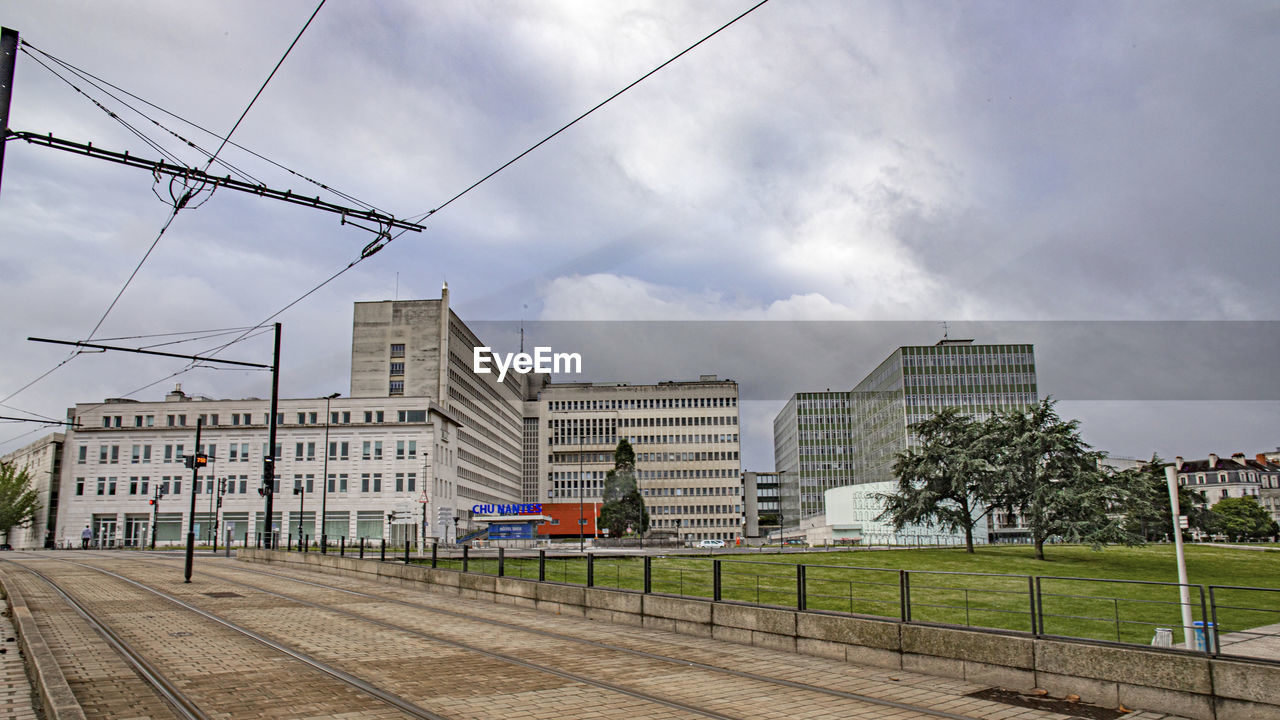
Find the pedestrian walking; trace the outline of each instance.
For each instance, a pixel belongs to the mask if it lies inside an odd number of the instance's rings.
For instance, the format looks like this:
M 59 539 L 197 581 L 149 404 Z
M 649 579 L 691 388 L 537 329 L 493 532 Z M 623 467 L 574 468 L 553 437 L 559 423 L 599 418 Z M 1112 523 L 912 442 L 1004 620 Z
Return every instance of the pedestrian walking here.
M 90 542 L 92 538 L 92 532 L 88 525 L 83 530 L 81 534 L 82 545 L 82 549 L 88 549 Z

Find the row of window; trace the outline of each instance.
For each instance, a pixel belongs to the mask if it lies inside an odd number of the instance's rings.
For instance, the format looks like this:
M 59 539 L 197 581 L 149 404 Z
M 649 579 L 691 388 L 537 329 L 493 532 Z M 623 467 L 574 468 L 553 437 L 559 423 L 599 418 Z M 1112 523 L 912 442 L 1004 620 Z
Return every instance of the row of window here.
M 550 401 L 548 405 L 550 412 L 556 412 L 615 410 L 680 409 L 726 407 L 737 407 L 738 398 L 733 396 L 723 397 L 656 398 Z
M 1216 474 L 1216 483 L 1241 482 L 1261 483 L 1261 487 L 1280 488 L 1280 475 L 1260 475 L 1256 472 L 1243 473 L 1239 472 L 1232 473 L 1220 472 Z M 1204 473 L 1195 474 L 1195 484 L 1200 485 L 1213 482 L 1213 478 L 1207 479 Z M 1187 485 L 1191 476 L 1179 474 L 1178 479 L 1180 485 Z M 1235 478 L 1230 478 L 1230 475 L 1235 475 Z
M 212 478 L 197 478 L 194 487 L 196 494 L 212 494 L 217 487 L 227 494 L 246 494 L 250 492 L 249 475 L 221 477 L 216 483 Z M 96 494 L 102 496 L 113 496 L 125 493 L 125 483 L 123 478 L 105 476 L 96 478 Z M 388 490 L 398 493 L 412 493 L 417 491 L 417 473 L 394 473 L 393 484 Z M 355 477 L 345 473 L 330 473 L 328 477 L 328 492 L 347 493 L 353 490 Z M 383 473 L 361 473 L 359 477 L 359 493 L 383 493 Z M 181 495 L 182 481 L 181 476 L 161 476 L 153 486 L 165 495 Z M 148 496 L 152 487 L 150 476 L 130 476 L 127 482 L 128 495 Z M 294 491 L 301 489 L 309 493 L 315 490 L 314 475 L 294 474 Z M 75 482 L 75 496 L 83 496 L 93 478 L 76 477 Z M 274 492 L 281 493 L 281 478 L 277 477 L 274 482 Z
M 383 460 L 384 441 L 361 441 L 361 460 Z M 231 443 L 226 446 L 228 453 L 226 460 L 230 462 L 248 462 L 250 457 L 250 443 Z M 417 440 L 396 440 L 395 445 L 395 460 L 414 459 L 417 455 Z M 136 444 L 131 447 L 130 464 L 150 464 L 152 460 L 152 445 Z M 120 464 L 120 445 L 99 445 L 98 462 L 105 464 Z M 329 446 L 329 460 L 349 460 L 351 441 L 330 441 Z M 163 457 L 161 462 L 168 463 L 184 462 L 184 444 L 163 444 Z M 316 460 L 316 442 L 296 442 L 294 450 L 294 460 Z M 217 461 L 217 444 L 201 444 L 200 451 L 208 456 L 210 463 Z M 86 464 L 88 456 L 88 446 L 82 445 L 78 449 L 77 464 Z M 281 457 L 282 446 L 278 445 L 275 457 Z M 264 442 L 262 449 L 265 455 L 267 447 Z
M 426 421 L 426 410 L 397 410 L 396 415 L 396 422 L 405 423 L 420 423 Z M 299 411 L 295 416 L 297 425 L 319 425 L 320 411 Z M 252 412 L 234 412 L 228 414 L 231 426 L 252 426 Z M 380 424 L 386 422 L 386 411 L 380 410 L 363 411 L 364 424 Z M 182 413 L 166 415 L 166 427 L 188 427 L 188 414 Z M 352 411 L 330 411 L 330 424 L 352 424 Z M 197 418 L 205 427 L 221 425 L 222 413 L 200 413 Z M 103 415 L 102 420 L 102 428 L 123 428 L 124 415 Z M 155 427 L 155 415 L 135 415 L 133 428 Z M 286 413 L 281 412 L 276 414 L 276 423 L 279 427 L 285 424 Z M 270 413 L 263 413 L 261 424 L 268 425 L 270 418 Z

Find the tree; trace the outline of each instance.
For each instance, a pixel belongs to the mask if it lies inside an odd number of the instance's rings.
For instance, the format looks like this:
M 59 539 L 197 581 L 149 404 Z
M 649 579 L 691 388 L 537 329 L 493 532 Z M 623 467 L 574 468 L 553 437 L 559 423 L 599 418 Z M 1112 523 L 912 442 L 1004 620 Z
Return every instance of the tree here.
M 1064 421 L 1057 415 L 1052 398 L 1046 399 L 1025 409 L 994 415 L 986 423 L 989 438 L 993 440 L 996 492 L 1007 511 L 1017 513 L 1030 532 L 1037 559 L 1044 560 L 1044 543 L 1051 538 L 1072 542 L 1086 542 L 1098 547 L 1111 542 L 1140 543 L 1143 538 L 1127 528 L 1122 510 L 1129 501 L 1129 490 L 1118 476 L 1098 469 L 1102 453 L 1094 452 L 1078 435 L 1078 420 Z
M 638 489 L 635 474 L 635 454 L 628 440 L 624 439 L 620 440 L 615 450 L 615 468 L 607 472 L 603 493 L 603 504 L 600 511 L 599 524 L 608 530 L 611 537 L 622 537 L 630 529 L 640 534 L 647 532 L 649 525 L 649 517 Z
M 34 521 L 41 507 L 37 491 L 30 487 L 30 477 L 25 469 L 19 471 L 13 463 L 0 463 L 0 530 L 5 536 L 8 543 L 10 530 L 15 527 L 27 527 Z
M 1213 517 L 1212 532 L 1224 534 L 1232 540 L 1255 539 L 1273 536 L 1280 534 L 1280 527 L 1267 511 L 1252 497 L 1230 497 L 1219 500 L 1212 508 Z
M 1001 498 L 996 494 L 991 464 L 987 456 L 989 445 L 984 436 L 984 426 L 951 407 L 940 410 L 934 416 L 910 426 L 919 443 L 897 454 L 892 469 L 898 483 L 895 493 L 878 495 L 886 508 L 878 519 L 889 518 L 897 532 L 912 524 L 936 524 L 950 532 L 963 529 L 967 552 L 974 553 L 973 530 L 975 525 L 1001 504 Z
M 1126 526 L 1129 531 L 1149 541 L 1158 541 L 1171 536 L 1173 526 L 1166 474 L 1164 468 L 1166 463 L 1154 453 L 1151 460 L 1139 468 L 1127 469 L 1116 473 L 1117 479 L 1129 488 L 1129 502 L 1125 508 Z M 1189 529 L 1208 532 L 1211 515 L 1204 507 L 1206 500 L 1204 493 L 1179 484 L 1178 495 L 1180 513 L 1188 518 Z

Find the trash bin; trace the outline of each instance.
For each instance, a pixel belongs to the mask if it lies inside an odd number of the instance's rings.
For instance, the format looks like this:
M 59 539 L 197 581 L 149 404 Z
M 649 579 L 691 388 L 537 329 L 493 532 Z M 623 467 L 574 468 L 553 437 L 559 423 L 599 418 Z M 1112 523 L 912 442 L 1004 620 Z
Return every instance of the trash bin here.
M 1156 627 L 1155 634 L 1151 642 L 1152 647 L 1171 648 L 1173 643 L 1173 632 L 1171 628 Z
M 1194 637 L 1194 645 L 1196 650 L 1201 651 L 1205 651 L 1211 648 L 1214 638 L 1215 628 L 1213 622 L 1193 621 Z M 1206 626 L 1207 628 L 1207 638 L 1206 635 Z

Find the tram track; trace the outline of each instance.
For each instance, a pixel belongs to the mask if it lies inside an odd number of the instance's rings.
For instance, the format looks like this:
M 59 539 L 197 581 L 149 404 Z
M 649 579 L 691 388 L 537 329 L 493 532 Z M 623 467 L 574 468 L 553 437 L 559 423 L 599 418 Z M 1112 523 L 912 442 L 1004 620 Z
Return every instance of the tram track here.
M 162 697 L 178 717 L 194 720 L 207 720 L 215 715 L 228 716 L 227 709 L 214 713 L 205 711 L 198 700 L 178 687 L 178 683 L 168 677 L 133 644 L 128 641 L 86 603 L 66 592 L 53 577 L 24 563 L 7 561 L 45 582 L 81 617 L 134 669 L 138 676 Z M 331 678 L 420 720 L 450 720 L 447 716 L 439 715 L 307 655 L 283 643 L 277 642 L 168 594 L 103 568 L 55 557 L 59 562 L 98 572 L 159 597 L 185 610 L 235 632 L 292 659 L 303 663 Z
M 923 705 L 904 702 L 746 671 L 605 642 L 436 607 L 379 594 L 359 591 L 304 579 L 280 573 L 237 566 L 234 572 L 242 572 L 328 590 L 366 599 L 410 608 L 473 623 L 486 625 L 641 658 L 688 670 L 693 669 L 794 690 L 816 693 L 832 698 L 881 707 L 888 711 L 910 712 L 948 720 L 973 720 L 972 716 L 959 714 Z M 222 581 L 310 607 L 340 614 L 391 629 L 415 634 L 448 644 L 456 644 L 456 640 L 327 605 L 230 578 L 223 574 L 212 572 L 205 568 L 201 572 Z M 157 558 L 144 561 L 164 563 L 169 561 Z M 521 659 L 508 657 L 511 661 L 526 665 Z M 493 651 L 470 647 L 474 651 L 489 653 Z M 616 688 L 627 693 L 627 688 Z

